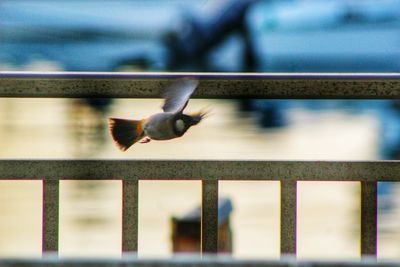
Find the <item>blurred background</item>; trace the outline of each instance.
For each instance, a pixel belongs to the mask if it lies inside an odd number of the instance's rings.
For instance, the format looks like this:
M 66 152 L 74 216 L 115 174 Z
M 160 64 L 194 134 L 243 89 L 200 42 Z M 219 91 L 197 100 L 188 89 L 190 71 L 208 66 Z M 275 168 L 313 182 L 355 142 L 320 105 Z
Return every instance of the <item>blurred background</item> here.
M 274 72 L 398 72 L 400 67 L 400 0 L 215 0 L 211 1 L 189 0 L 117 0 L 113 1 L 99 0 L 0 0 L 0 71 L 129 71 Z M 194 99 L 189 102 L 188 112 L 207 106 L 212 107 L 213 115 L 178 140 L 135 145 L 125 153 L 118 151 L 108 134 L 107 117 L 140 119 L 160 110 L 162 99 L 4 99 L 0 100 L 0 158 L 182 159 L 343 160 L 400 159 L 400 103 L 395 100 L 220 100 Z M 300 258 L 359 258 L 359 184 L 350 182 L 298 182 L 298 254 Z M 119 256 L 121 249 L 121 181 L 61 181 L 60 198 L 60 256 Z M 223 216 L 220 221 L 220 250 L 241 258 L 279 258 L 279 182 L 220 182 L 220 211 Z M 141 181 L 139 199 L 139 255 L 143 257 L 169 256 L 175 251 L 198 249 L 198 208 L 201 190 L 199 181 L 161 182 Z M 41 181 L 13 181 L 11 176 L 9 181 L 0 181 L 0 256 L 39 256 L 41 252 Z M 383 258 L 400 258 L 400 188 L 395 183 L 379 183 L 378 257 Z

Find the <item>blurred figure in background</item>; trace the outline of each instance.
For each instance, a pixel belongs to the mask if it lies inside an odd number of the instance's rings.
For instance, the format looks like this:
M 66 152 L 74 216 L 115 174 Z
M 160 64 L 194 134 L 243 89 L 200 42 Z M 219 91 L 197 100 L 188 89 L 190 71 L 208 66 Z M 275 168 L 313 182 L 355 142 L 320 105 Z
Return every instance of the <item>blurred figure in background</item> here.
M 169 31 L 163 36 L 163 41 L 169 51 L 170 57 L 167 65 L 169 70 L 190 70 L 208 71 L 209 67 L 206 62 L 207 54 L 213 49 L 220 44 L 230 35 L 235 33 L 239 35 L 244 44 L 244 50 L 242 61 L 244 62 L 242 71 L 255 71 L 255 57 L 252 45 L 252 41 L 246 23 L 246 15 L 250 7 L 259 0 L 231 0 L 227 1 L 219 1 L 217 6 L 211 5 L 213 16 L 204 18 L 191 13 L 184 13 L 181 21 L 176 28 Z

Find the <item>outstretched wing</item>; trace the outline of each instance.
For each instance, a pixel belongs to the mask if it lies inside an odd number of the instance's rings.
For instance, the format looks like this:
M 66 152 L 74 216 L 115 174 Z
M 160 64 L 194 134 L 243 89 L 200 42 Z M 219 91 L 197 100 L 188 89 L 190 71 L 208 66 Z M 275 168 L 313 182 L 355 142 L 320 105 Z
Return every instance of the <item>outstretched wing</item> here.
M 191 95 L 199 84 L 199 80 L 192 78 L 184 78 L 176 81 L 166 88 L 164 95 L 165 102 L 162 108 L 164 112 L 171 112 L 175 113 L 183 111 L 187 104 Z

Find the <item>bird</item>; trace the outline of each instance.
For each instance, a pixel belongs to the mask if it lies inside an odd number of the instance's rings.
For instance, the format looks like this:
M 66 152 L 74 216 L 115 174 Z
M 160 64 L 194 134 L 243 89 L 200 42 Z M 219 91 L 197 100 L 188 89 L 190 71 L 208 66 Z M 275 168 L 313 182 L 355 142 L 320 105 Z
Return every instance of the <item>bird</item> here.
M 162 108 L 163 112 L 157 113 L 143 119 L 137 120 L 132 120 L 117 118 L 108 118 L 109 129 L 112 137 L 117 146 L 120 150 L 125 151 L 137 142 L 144 144 L 154 140 L 168 140 L 180 137 L 184 135 L 190 127 L 196 125 L 206 117 L 208 111 L 202 110 L 189 114 L 184 114 L 183 112 L 187 105 L 192 94 L 199 84 L 199 80 L 191 77 L 187 77 L 176 80 L 166 88 L 163 95 L 164 101 Z

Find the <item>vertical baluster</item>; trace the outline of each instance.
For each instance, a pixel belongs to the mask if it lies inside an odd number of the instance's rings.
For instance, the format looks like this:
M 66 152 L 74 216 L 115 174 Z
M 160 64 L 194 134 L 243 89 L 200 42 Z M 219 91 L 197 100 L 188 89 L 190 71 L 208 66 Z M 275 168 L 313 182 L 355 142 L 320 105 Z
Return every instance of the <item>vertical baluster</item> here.
M 123 180 L 123 193 L 122 197 L 123 201 L 123 211 L 122 226 L 123 227 L 122 234 L 122 248 L 123 252 L 138 252 L 138 197 L 139 187 L 138 180 Z
M 297 181 L 286 181 L 282 180 L 281 183 L 281 239 L 281 255 L 288 254 L 296 255 L 296 245 L 297 235 L 296 231 L 297 207 Z
M 42 228 L 42 252 L 53 252 L 58 253 L 59 231 L 59 180 L 43 180 L 43 193 Z
M 362 256 L 377 256 L 377 184 L 376 180 L 371 182 L 361 182 L 361 252 Z
M 218 247 L 218 180 L 202 180 L 202 198 L 201 221 L 201 253 L 217 253 Z

